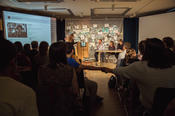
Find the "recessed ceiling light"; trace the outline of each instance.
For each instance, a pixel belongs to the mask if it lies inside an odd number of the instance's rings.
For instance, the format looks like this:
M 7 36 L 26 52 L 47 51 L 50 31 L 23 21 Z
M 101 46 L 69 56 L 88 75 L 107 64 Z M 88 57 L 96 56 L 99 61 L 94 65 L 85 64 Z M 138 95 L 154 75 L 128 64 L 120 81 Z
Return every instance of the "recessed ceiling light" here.
M 31 2 L 26 2 L 26 4 L 31 4 Z

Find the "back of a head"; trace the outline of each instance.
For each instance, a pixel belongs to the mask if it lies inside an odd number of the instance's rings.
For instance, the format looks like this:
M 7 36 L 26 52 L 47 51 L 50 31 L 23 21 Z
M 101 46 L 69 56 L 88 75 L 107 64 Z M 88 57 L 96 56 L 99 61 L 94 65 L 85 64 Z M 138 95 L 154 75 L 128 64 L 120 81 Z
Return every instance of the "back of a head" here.
M 55 42 L 57 43 L 53 43 L 50 47 L 49 52 L 49 57 L 50 63 L 53 68 L 57 66 L 55 65 L 61 63 L 63 64 L 67 64 L 66 51 L 66 46 L 64 42 Z
M 41 55 L 47 55 L 49 45 L 46 41 L 42 41 L 39 46 L 39 51 Z
M 30 44 L 24 44 L 24 50 L 26 51 L 30 51 L 31 47 L 30 49 Z
M 174 46 L 174 42 L 172 38 L 170 37 L 164 37 L 163 40 L 164 43 L 167 48 L 173 48 Z
M 136 50 L 132 48 L 130 48 L 128 52 L 130 52 L 127 54 L 131 55 L 136 54 Z
M 38 47 L 38 42 L 36 41 L 32 41 L 31 43 L 32 49 L 37 49 Z
M 125 42 L 124 45 L 126 49 L 130 49 L 131 47 L 131 43 L 127 42 Z
M 143 55 L 145 51 L 145 44 L 146 40 L 142 40 L 139 44 L 138 48 L 140 52 L 140 54 L 142 54 Z
M 72 53 L 72 50 L 74 50 L 74 47 L 72 43 L 68 42 L 66 44 L 66 54 L 68 54 Z
M 165 48 L 163 43 L 160 39 L 154 38 L 149 38 L 151 39 L 147 39 L 145 43 L 145 52 L 143 57 L 144 57 L 147 62 L 148 60 L 148 65 L 149 67 L 158 68 L 167 68 L 171 67 L 171 63 L 167 58 L 166 51 L 165 53 Z
M 9 41 L 4 39 L 0 39 L 0 55 L 1 53 L 0 62 L 0 72 L 4 71 L 8 66 L 10 62 L 14 57 L 15 59 L 16 54 L 16 50 L 14 44 L 13 44 Z
M 14 43 L 14 44 L 16 48 L 17 53 L 18 52 L 22 52 L 23 51 L 23 47 L 21 42 L 18 41 Z

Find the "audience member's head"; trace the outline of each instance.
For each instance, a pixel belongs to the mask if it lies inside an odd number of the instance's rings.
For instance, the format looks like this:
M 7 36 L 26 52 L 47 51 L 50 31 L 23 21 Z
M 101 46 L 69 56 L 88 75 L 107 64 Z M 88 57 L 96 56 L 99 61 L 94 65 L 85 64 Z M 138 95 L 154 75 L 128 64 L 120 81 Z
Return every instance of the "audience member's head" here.
M 124 49 L 130 49 L 131 47 L 131 43 L 129 42 L 125 42 L 123 46 L 124 47 L 126 48 Z
M 67 64 L 66 51 L 66 44 L 63 42 L 55 42 L 57 43 L 53 43 L 50 47 L 49 52 L 49 58 L 51 67 L 55 68 L 57 65 L 58 64 L 62 63 L 63 64 Z
M 14 43 L 14 44 L 16 48 L 17 53 L 18 52 L 22 52 L 23 51 L 23 47 L 21 42 L 18 41 Z
M 149 38 L 151 39 L 147 39 L 145 43 L 145 53 L 143 54 L 143 58 L 144 57 L 147 62 L 148 60 L 148 66 L 155 68 L 166 68 L 171 67 L 171 63 L 167 58 L 166 51 L 165 53 L 165 48 L 163 43 L 160 39 L 154 38 Z
M 30 51 L 31 49 L 30 44 L 24 44 L 24 51 Z
M 47 55 L 49 45 L 46 41 L 42 41 L 39 46 L 39 51 L 40 55 Z
M 38 49 L 38 42 L 36 41 L 32 41 L 31 43 L 32 49 Z
M 129 48 L 128 54 L 130 58 L 135 57 L 137 56 L 136 51 L 135 49 L 131 48 L 130 50 Z
M 6 72 L 6 71 L 10 66 L 12 69 L 15 63 L 15 60 L 14 60 L 16 56 L 16 50 L 14 44 L 13 44 L 9 41 L 4 39 L 0 39 L 0 55 L 1 53 L 0 62 L 0 72 L 2 73 Z
M 170 37 L 164 37 L 163 40 L 163 42 L 166 48 L 173 48 L 174 46 L 174 42 L 172 38 Z
M 143 55 L 145 51 L 145 46 L 146 40 L 142 40 L 139 44 L 138 48 L 140 52 L 141 55 Z
M 69 43 L 66 43 L 66 54 L 71 55 L 75 54 L 74 53 L 74 48 L 73 44 Z

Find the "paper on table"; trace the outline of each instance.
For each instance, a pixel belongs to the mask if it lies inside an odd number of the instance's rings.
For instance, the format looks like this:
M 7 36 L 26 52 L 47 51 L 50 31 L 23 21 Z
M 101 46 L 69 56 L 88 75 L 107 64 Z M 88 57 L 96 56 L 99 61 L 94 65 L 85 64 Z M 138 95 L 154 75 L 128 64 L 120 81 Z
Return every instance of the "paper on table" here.
M 108 27 L 109 27 L 109 24 L 106 24 L 103 26 Z
M 97 24 L 93 24 L 93 27 L 96 28 L 97 26 Z

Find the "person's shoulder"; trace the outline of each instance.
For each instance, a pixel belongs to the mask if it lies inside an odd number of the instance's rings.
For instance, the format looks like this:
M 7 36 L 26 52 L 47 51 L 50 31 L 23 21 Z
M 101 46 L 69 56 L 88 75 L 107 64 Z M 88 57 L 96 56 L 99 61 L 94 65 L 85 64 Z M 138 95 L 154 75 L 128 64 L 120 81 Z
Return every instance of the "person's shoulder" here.
M 138 61 L 140 60 L 136 61 L 130 64 L 129 66 L 132 67 L 130 66 L 134 67 L 138 67 L 147 65 L 147 62 L 145 61 Z
M 68 62 L 75 62 L 77 61 L 73 58 L 68 58 L 68 60 L 67 58 Z
M 10 86 L 11 84 L 11 88 L 8 89 L 12 89 L 17 92 L 20 92 L 20 94 L 25 96 L 26 95 L 30 95 L 28 94 L 32 95 L 30 94 L 34 95 L 35 93 L 32 88 L 29 87 L 25 85 L 24 84 L 17 81 L 9 77 L 7 77 L 7 81 L 8 79 Z

